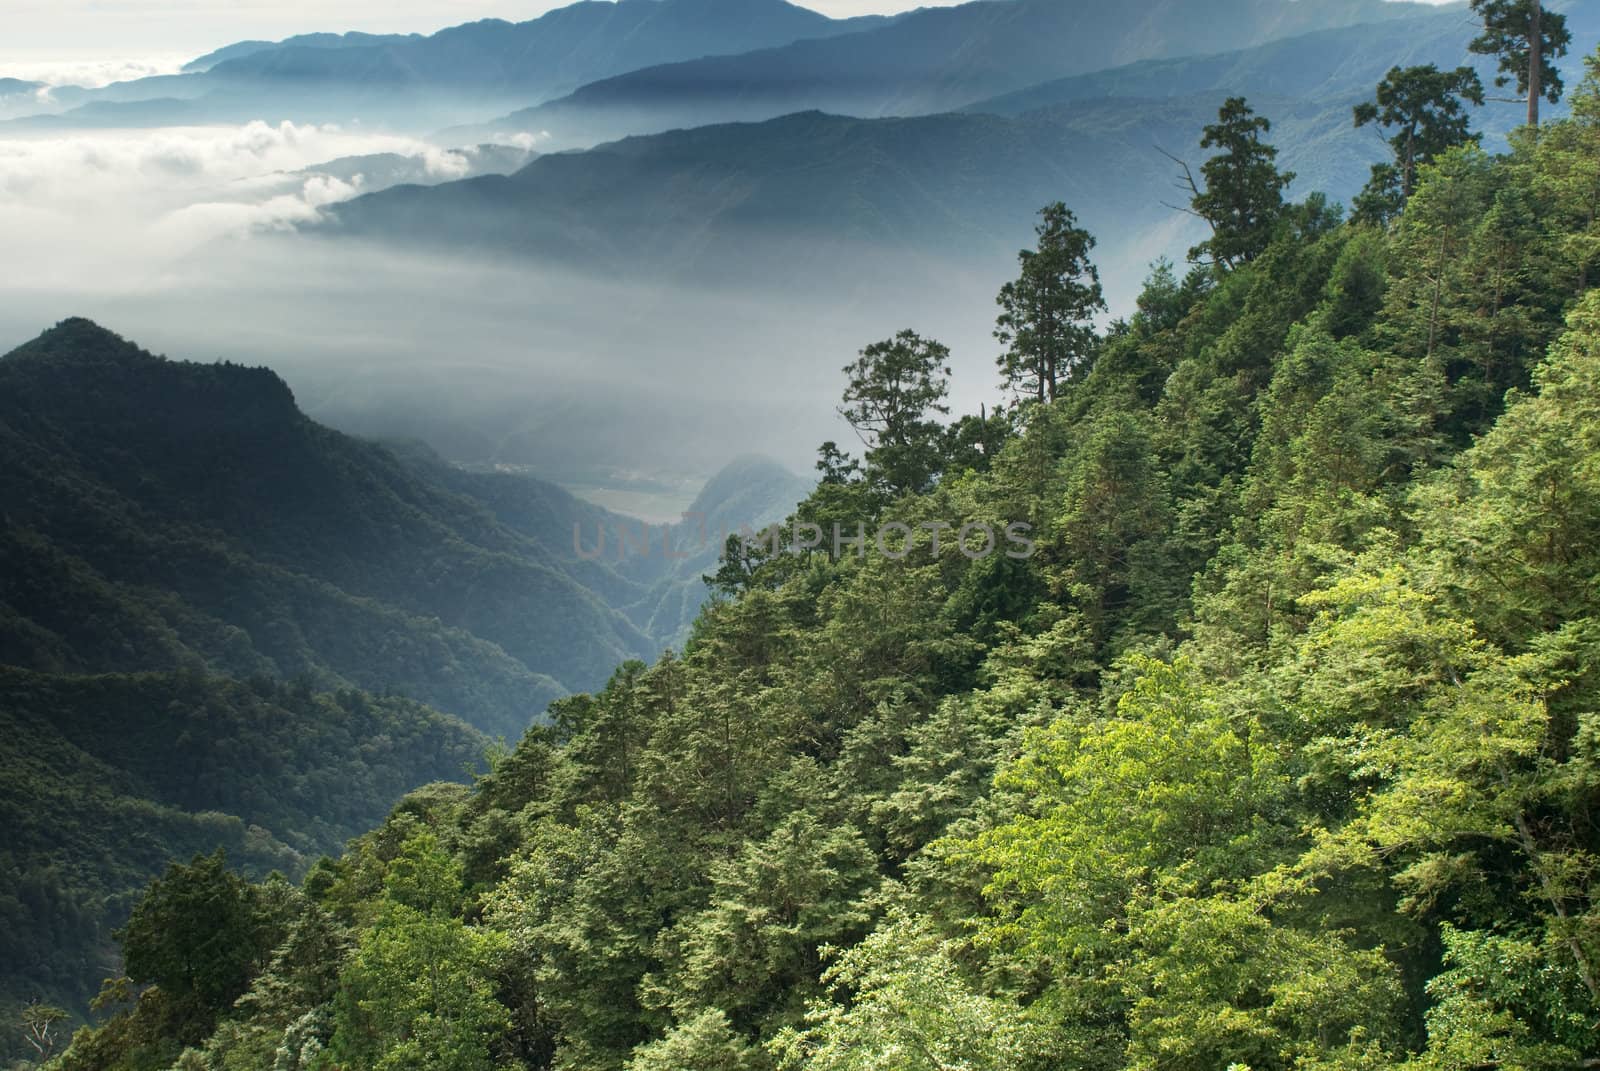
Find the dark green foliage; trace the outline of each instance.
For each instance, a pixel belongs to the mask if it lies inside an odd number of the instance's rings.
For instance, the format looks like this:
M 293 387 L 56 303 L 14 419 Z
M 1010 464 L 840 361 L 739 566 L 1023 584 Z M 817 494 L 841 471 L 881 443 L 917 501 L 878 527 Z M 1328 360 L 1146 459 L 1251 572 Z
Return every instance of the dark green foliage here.
M 198 857 L 189 865 L 176 864 L 151 885 L 118 935 L 128 978 L 138 985 L 158 985 L 186 1020 L 176 1032 L 180 1042 L 201 1041 L 214 1027 L 216 1019 L 242 994 L 285 934 L 265 903 L 267 893 L 228 870 L 225 854 L 220 850 L 212 856 Z
M 949 348 L 906 330 L 891 339 L 865 347 L 857 361 L 843 369 L 848 378 L 840 413 L 863 440 L 868 477 L 891 495 L 925 491 L 941 466 L 939 454 L 943 433 L 936 417 L 948 414 Z M 823 476 L 836 478 L 841 474 L 826 466 Z
M 1096 239 L 1077 224 L 1075 215 L 1060 201 L 1042 208 L 1036 230 L 1037 248 L 1020 252 L 1021 271 L 1017 279 L 1004 285 L 997 299 L 1001 310 L 994 336 L 1007 350 L 999 359 L 1003 387 L 1042 402 L 1056 399 L 1059 384 L 1085 372 L 1092 358 L 1096 340 L 1091 318 L 1106 309 L 1097 270 L 1089 258 Z
M 115 961 L 111 930 L 125 921 L 140 888 L 173 860 L 226 847 L 231 864 L 258 878 L 275 869 L 294 874 L 379 819 L 408 788 L 430 780 L 458 778 L 482 756 L 486 741 L 466 725 L 407 700 L 356 693 L 314 694 L 305 686 L 258 679 L 242 683 L 192 674 L 67 677 L 0 668 L 0 731 L 10 743 L 0 750 L 0 823 L 6 830 L 0 868 L 9 877 L 0 887 L 0 997 L 19 1001 L 47 994 L 80 1014 Z
M 1375 102 L 1364 102 L 1353 109 L 1356 127 L 1374 123 L 1393 132 L 1388 139 L 1394 152 L 1401 202 L 1410 197 L 1416 186 L 1418 166 L 1430 163 L 1445 151 L 1471 140 L 1470 119 L 1465 104 L 1483 105 L 1483 88 L 1476 72 L 1468 66 L 1444 72 L 1433 65 L 1393 68 L 1377 88 Z M 1374 180 L 1362 196 L 1382 198 L 1394 176 L 1384 165 L 1375 165 Z
M 574 525 L 621 522 L 534 481 L 479 480 L 323 429 L 299 413 L 285 384 L 268 370 L 165 361 L 83 320 L 70 320 L 0 360 L 0 445 L 9 460 L 0 476 L 7 521 L 0 533 L 0 657 L 13 664 L 54 671 L 91 672 L 197 667 L 231 675 L 309 676 L 321 687 L 404 692 L 492 731 L 519 733 L 557 694 L 601 683 L 617 660 L 656 653 L 659 643 L 614 609 L 645 598 L 656 579 L 619 577 L 605 562 L 579 563 L 572 549 Z
M 1555 60 L 1566 53 L 1571 41 L 1565 15 L 1543 8 L 1541 0 L 1472 0 L 1473 11 L 1482 19 L 1483 31 L 1469 46 L 1474 53 L 1495 57 L 1500 61 L 1496 86 L 1515 85 L 1518 94 L 1529 99 L 1529 122 L 1537 126 L 1539 101 L 1541 97 L 1553 104 L 1560 99 L 1564 86 Z M 1539 89 L 1530 94 L 1535 84 Z
M 1275 165 L 1277 149 L 1262 139 L 1271 129 L 1270 121 L 1254 112 L 1243 98 L 1231 97 L 1220 108 L 1217 121 L 1205 128 L 1201 147 L 1218 151 L 1202 165 L 1203 189 L 1190 182 L 1194 194 L 1189 207 L 1210 226 L 1213 236 L 1192 250 L 1189 257 L 1229 269 L 1251 261 L 1267 248 L 1284 210 L 1283 191 L 1294 180 L 1294 174 L 1280 172 Z

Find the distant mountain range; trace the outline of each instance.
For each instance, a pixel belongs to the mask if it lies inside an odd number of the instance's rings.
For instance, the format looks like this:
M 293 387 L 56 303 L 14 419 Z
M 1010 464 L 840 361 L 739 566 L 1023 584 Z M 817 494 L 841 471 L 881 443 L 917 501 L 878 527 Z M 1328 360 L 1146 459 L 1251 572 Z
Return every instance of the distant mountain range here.
M 252 40 L 237 42 L 212 51 L 183 65 L 182 72 L 189 73 L 208 71 L 221 63 L 267 52 L 306 48 L 380 48 L 416 42 L 425 39 L 422 34 L 377 34 L 358 32 L 334 33 L 320 32 L 296 35 L 279 41 Z
M 717 122 L 761 120 L 806 109 L 862 117 L 923 115 L 960 108 L 974 101 L 1053 79 L 1145 60 L 1230 51 L 1321 29 L 1391 21 L 1433 12 L 1426 5 L 1367 0 L 1221 0 L 1200 5 L 1179 0 L 1132 0 L 1114 5 L 1075 0 L 1004 0 L 921 10 L 869 31 L 735 55 L 716 56 L 638 70 L 583 87 L 565 98 L 442 135 L 442 141 L 491 140 L 519 130 L 549 135 L 551 148 L 591 144 L 621 136 Z
M 867 120 L 813 111 L 752 122 L 692 125 L 707 113 L 770 110 L 829 94 L 851 96 L 861 112 L 896 106 L 890 96 L 869 97 L 892 84 L 934 87 L 913 108 L 1024 77 L 1031 63 L 1023 38 L 1069 43 L 1049 64 L 1094 63 L 1071 42 L 1095 39 L 1102 60 L 1123 51 L 1177 52 L 1216 39 L 1211 10 L 1150 0 L 1105 10 L 1089 30 L 1063 36 L 1057 7 L 1026 2 L 923 11 L 871 32 L 762 53 L 658 68 L 603 82 L 488 131 L 520 126 L 554 132 L 553 143 L 607 129 L 680 124 L 690 128 L 629 137 L 582 152 L 546 153 L 518 173 L 420 189 L 406 186 L 332 207 L 321 230 L 402 244 L 512 255 L 596 272 L 724 287 L 809 287 L 819 278 L 845 283 L 854 274 L 882 274 L 886 251 L 899 251 L 905 273 L 944 258 L 1005 272 L 1041 204 L 1064 199 L 1101 241 L 1096 256 L 1116 274 L 1141 269 L 1158 247 L 1182 252 L 1187 223 L 1172 207 L 1174 168 L 1158 149 L 1201 161 L 1200 134 L 1225 96 L 1242 95 L 1275 124 L 1271 134 L 1302 195 L 1316 189 L 1347 203 L 1388 149 L 1373 131 L 1353 128 L 1351 111 L 1394 64 L 1463 62 L 1466 42 L 1459 11 L 1417 13 L 1417 6 L 1231 0 L 1262 15 L 1213 20 L 1261 35 L 1304 22 L 1381 18 L 1213 54 L 1146 60 L 964 102 L 959 114 Z M 936 56 L 939 62 L 899 83 L 853 51 L 873 41 L 884 56 Z M 1572 73 L 1600 35 L 1600 13 L 1573 11 Z M 890 47 L 906 38 L 921 42 L 983 13 L 992 21 L 962 27 L 963 49 Z M 1515 107 L 1490 105 L 1476 116 L 1482 130 L 1497 137 L 1521 118 Z M 719 83 L 719 69 L 756 80 Z M 993 20 L 1004 7 L 1016 21 Z M 685 98 L 672 88 L 700 86 Z
M 452 27 L 425 37 L 314 34 L 274 43 L 241 42 L 195 60 L 181 74 L 138 79 L 98 89 L 57 89 L 52 95 L 59 111 L 96 103 L 99 122 L 127 126 L 116 114 L 121 107 L 143 102 L 142 121 L 239 121 L 262 117 L 344 121 L 354 116 L 412 130 L 492 113 L 491 109 L 533 103 L 562 94 L 587 83 L 646 66 L 717 54 L 746 52 L 803 39 L 851 33 L 890 21 L 883 18 L 834 19 L 781 0 L 585 0 L 522 23 L 489 19 Z
M 93 90 L 57 89 L 51 96 L 68 125 L 237 121 L 250 118 L 359 119 L 415 130 L 471 117 L 477 125 L 452 136 L 457 144 L 489 140 L 502 131 L 550 131 L 559 145 L 590 144 L 623 134 L 816 109 L 861 116 L 929 114 L 1053 79 L 1145 60 L 1227 51 L 1321 29 L 1394 20 L 1432 10 L 1425 5 L 1384 0 L 1226 0 L 1200 5 L 1180 0 L 1133 0 L 1112 6 L 1084 0 L 986 0 L 886 17 L 833 19 L 782 0 L 584 0 L 523 23 L 481 20 L 428 35 L 308 34 L 278 42 L 241 41 L 194 60 L 178 75 L 139 79 Z M 500 120 L 481 123 L 491 107 L 508 103 L 523 106 Z M 71 110 L 93 104 L 94 111 L 72 119 Z

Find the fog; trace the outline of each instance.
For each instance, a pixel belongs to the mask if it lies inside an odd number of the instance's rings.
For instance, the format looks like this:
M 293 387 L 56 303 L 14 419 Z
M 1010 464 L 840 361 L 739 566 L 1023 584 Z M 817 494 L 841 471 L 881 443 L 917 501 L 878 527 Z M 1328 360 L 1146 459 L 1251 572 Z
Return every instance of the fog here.
M 295 172 L 331 158 L 381 152 L 405 154 L 439 181 L 451 178 L 460 161 L 422 142 L 325 126 L 254 122 L 240 126 L 97 132 L 0 140 L 0 222 L 9 254 L 0 260 L 0 353 L 63 318 L 81 314 L 172 358 L 266 364 L 286 378 L 307 413 L 364 436 L 419 438 L 457 462 L 511 464 L 578 486 L 692 488 L 740 453 L 761 452 L 808 473 L 819 441 L 852 437 L 834 413 L 844 365 L 862 345 L 910 326 L 954 348 L 953 406 L 958 413 L 996 402 L 992 298 L 1004 276 L 955 264 L 920 262 L 913 273 L 866 248 L 849 257 L 850 271 L 799 286 L 710 291 L 682 284 L 623 282 L 522 262 L 428 254 L 294 232 L 324 206 L 362 193 L 367 181 Z

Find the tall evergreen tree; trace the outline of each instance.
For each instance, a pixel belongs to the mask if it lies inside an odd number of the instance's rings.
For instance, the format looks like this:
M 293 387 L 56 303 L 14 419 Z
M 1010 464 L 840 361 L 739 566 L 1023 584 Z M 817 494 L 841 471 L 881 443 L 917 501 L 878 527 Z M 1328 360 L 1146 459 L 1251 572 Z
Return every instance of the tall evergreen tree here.
M 1495 84 L 1503 87 L 1515 81 L 1517 92 L 1526 98 L 1529 125 L 1538 126 L 1541 96 L 1555 104 L 1560 98 L 1564 86 L 1554 60 L 1566 53 L 1571 40 L 1565 15 L 1549 11 L 1536 0 L 1472 0 L 1472 8 L 1483 21 L 1483 32 L 1468 46 L 1476 54 L 1498 57 L 1500 74 Z
M 947 404 L 950 351 L 946 346 L 905 329 L 890 340 L 879 341 L 863 349 L 856 361 L 842 369 L 849 378 L 839 411 L 866 446 L 867 473 L 895 492 L 924 491 L 938 470 L 942 429 L 933 416 L 949 414 Z
M 1431 162 L 1447 149 L 1471 140 L 1470 119 L 1464 103 L 1483 104 L 1484 98 L 1482 83 L 1473 68 L 1464 66 L 1444 72 L 1435 65 L 1392 68 L 1376 89 L 1376 99 L 1355 106 L 1354 117 L 1356 127 L 1375 124 L 1393 132 L 1388 141 L 1394 153 L 1401 199 L 1409 199 L 1416 187 L 1418 165 Z
M 1003 287 L 997 299 L 1001 310 L 994 335 L 1007 349 L 998 360 L 1005 388 L 1032 395 L 1041 402 L 1055 399 L 1059 384 L 1085 370 L 1097 341 L 1091 318 L 1106 309 L 1098 271 L 1089 258 L 1096 239 L 1077 224 L 1075 215 L 1058 201 L 1042 209 L 1036 230 L 1038 249 L 1020 251 L 1020 276 Z
M 1190 251 L 1190 259 L 1232 269 L 1253 259 L 1266 248 L 1285 209 L 1283 192 L 1296 176 L 1276 169 L 1277 149 L 1263 140 L 1272 123 L 1252 110 L 1244 98 L 1234 97 L 1222 104 L 1217 122 L 1205 127 L 1201 148 L 1221 150 L 1201 166 L 1205 189 L 1201 189 L 1185 166 L 1184 180 L 1192 195 L 1190 210 L 1211 226 L 1213 236 Z

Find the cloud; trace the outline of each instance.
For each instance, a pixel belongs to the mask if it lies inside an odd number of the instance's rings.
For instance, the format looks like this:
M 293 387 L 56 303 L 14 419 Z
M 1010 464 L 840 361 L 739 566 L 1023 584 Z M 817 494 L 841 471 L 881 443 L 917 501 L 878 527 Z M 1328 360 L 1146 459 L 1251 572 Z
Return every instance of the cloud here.
M 319 208 L 360 194 L 369 185 L 363 175 L 300 174 L 304 168 L 342 157 L 388 152 L 414 159 L 429 178 L 440 181 L 462 176 L 470 168 L 470 159 L 403 136 L 350 132 L 333 125 L 255 122 L 242 125 L 87 132 L 0 140 L 0 230 L 7 234 L 8 256 L 0 266 L 0 285 L 97 276 L 113 264 L 150 271 L 215 239 L 278 229 L 314 218 Z
M 174 53 L 134 58 L 23 59 L 0 59 L 0 76 L 43 83 L 47 86 L 79 86 L 87 88 L 98 88 L 112 83 L 159 75 L 175 74 L 192 57 Z M 48 89 L 42 96 L 48 100 Z

